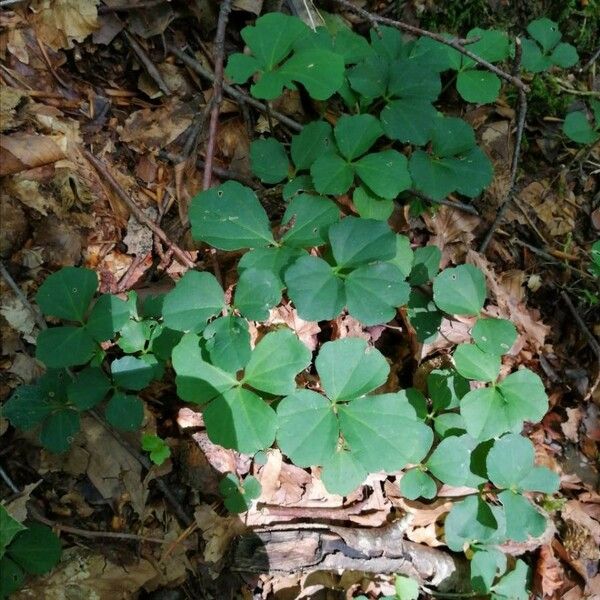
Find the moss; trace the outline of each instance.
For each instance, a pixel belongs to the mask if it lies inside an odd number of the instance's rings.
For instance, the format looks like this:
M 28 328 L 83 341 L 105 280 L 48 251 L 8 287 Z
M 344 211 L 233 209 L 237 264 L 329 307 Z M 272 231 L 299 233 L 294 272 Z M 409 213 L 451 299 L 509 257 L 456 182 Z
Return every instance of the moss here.
M 528 95 L 528 120 L 540 119 L 546 117 L 563 117 L 572 101 L 572 97 L 561 91 L 557 84 L 553 79 L 543 75 L 534 76 L 530 84 L 530 91 Z M 507 99 L 512 106 L 516 106 L 517 98 L 516 91 L 510 87 L 506 87 L 506 93 Z

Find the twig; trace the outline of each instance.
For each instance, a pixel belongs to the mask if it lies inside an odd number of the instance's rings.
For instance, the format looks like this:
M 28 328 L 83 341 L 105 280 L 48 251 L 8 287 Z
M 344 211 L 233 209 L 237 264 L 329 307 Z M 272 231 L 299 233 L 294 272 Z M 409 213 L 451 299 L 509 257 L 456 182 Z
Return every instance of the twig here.
M 212 172 L 212 164 L 214 156 L 216 136 L 219 116 L 222 99 L 223 83 L 224 55 L 225 31 L 231 9 L 232 0 L 222 0 L 220 8 L 214 45 L 215 60 L 214 61 L 214 70 L 213 93 L 211 101 L 211 109 L 209 129 L 204 171 L 203 176 L 203 189 L 206 190 L 210 187 Z
M 551 254 L 541 249 L 531 245 L 519 239 L 515 239 L 514 242 L 522 247 L 526 248 L 535 254 L 553 263 L 562 268 L 571 270 L 576 273 L 584 277 L 589 277 L 589 274 L 582 270 L 572 266 L 565 262 L 563 262 Z
M 579 73 L 581 73 L 585 71 L 593 65 L 600 56 L 600 47 L 598 47 L 589 60 L 579 69 Z
M 428 196 L 417 190 L 410 190 L 408 193 L 426 202 L 434 204 L 438 204 L 448 206 L 474 215 L 479 216 L 478 211 L 471 205 L 457 201 L 452 201 L 445 199 L 435 199 Z
M 168 51 L 176 56 L 190 68 L 202 77 L 212 82 L 215 82 L 215 75 L 198 61 L 170 43 L 167 47 Z M 243 92 L 226 83 L 223 83 L 223 91 L 238 102 L 250 105 L 262 112 L 266 113 L 267 109 L 266 105 Z M 279 112 L 271 109 L 271 116 L 275 118 L 284 125 L 297 132 L 302 130 L 302 124 Z
M 45 321 L 38 311 L 34 308 L 20 288 L 16 283 L 6 268 L 3 262 L 0 260 L 0 274 L 15 294 L 20 301 L 31 313 L 40 329 L 46 329 L 47 325 Z
M 421 37 L 427 37 L 453 48 L 506 81 L 511 83 L 520 90 L 528 91 L 528 86 L 518 77 L 503 70 L 482 58 L 464 47 L 462 40 L 455 38 L 447 39 L 442 35 L 399 21 L 380 16 L 372 13 L 352 4 L 349 0 L 334 0 L 334 2 L 348 10 L 359 15 L 372 24 L 381 23 L 400 30 L 408 32 Z
M 1 465 L 0 466 L 0 477 L 6 484 L 13 493 L 18 494 L 20 493 L 20 491 L 18 487 L 17 487 Z
M 590 331 L 582 319 L 567 293 L 563 289 L 561 292 L 561 297 L 567 306 L 580 329 L 587 339 L 590 346 L 599 361 L 600 361 L 600 344 Z
M 170 96 L 171 91 L 158 70 L 145 51 L 132 34 L 125 30 L 123 32 L 133 50 L 142 64 L 147 73 L 154 81 L 165 96 Z
M 168 247 L 184 266 L 190 268 L 196 266 L 189 256 L 176 244 L 170 240 L 163 230 L 150 219 L 135 203 L 129 196 L 108 170 L 102 162 L 88 151 L 83 148 L 82 152 L 87 159 L 94 167 L 103 180 L 107 182 L 112 189 L 127 206 L 138 222 L 146 226 Z
M 516 192 L 516 183 L 518 168 L 521 152 L 523 134 L 527 111 L 527 97 L 524 89 L 518 87 L 519 104 L 515 146 L 512 159 L 510 177 L 508 191 L 498 210 L 495 218 L 479 248 L 479 252 L 483 254 L 486 250 L 493 237 L 495 231 L 504 217 L 505 212 L 509 204 L 514 197 Z
M 30 507 L 29 511 L 35 520 L 52 528 L 81 537 L 90 538 L 99 538 L 118 539 L 152 543 L 157 544 L 167 544 L 171 541 L 156 538 L 148 537 L 130 533 L 120 532 L 95 531 L 82 529 L 62 524 L 48 519 L 42 515 L 36 510 Z

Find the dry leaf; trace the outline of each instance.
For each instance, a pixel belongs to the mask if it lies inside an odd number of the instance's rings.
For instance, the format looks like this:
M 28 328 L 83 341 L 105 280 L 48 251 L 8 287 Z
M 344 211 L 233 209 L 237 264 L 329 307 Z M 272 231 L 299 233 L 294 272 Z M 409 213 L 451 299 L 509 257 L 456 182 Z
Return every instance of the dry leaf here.
M 560 562 L 554 555 L 551 544 L 544 544 L 540 549 L 538 559 L 536 563 L 534 575 L 534 583 L 537 591 L 545 597 L 551 596 L 562 587 L 565 575 L 564 571 Z
M 64 153 L 54 140 L 48 136 L 20 133 L 0 136 L 0 176 L 17 173 L 37 167 L 53 163 L 65 157 Z
M 317 344 L 317 336 L 321 330 L 317 322 L 306 321 L 299 317 L 295 308 L 288 304 L 283 304 L 275 308 L 271 309 L 269 317 L 264 325 L 275 325 L 284 324 L 294 331 L 303 343 L 312 351 L 316 350 Z

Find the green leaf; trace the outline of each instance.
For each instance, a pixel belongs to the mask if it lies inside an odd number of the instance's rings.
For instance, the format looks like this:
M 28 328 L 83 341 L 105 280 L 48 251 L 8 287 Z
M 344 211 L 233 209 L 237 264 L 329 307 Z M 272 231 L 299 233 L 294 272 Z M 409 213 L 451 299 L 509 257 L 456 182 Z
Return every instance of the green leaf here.
M 433 439 L 433 433 L 429 427 L 411 416 L 414 412 L 402 394 L 384 394 L 356 399 L 339 406 L 338 411 L 341 431 L 346 441 L 362 465 L 370 472 L 382 470 L 391 472 L 404 467 L 408 464 L 415 464 L 420 462 L 430 449 Z
M 527 38 L 523 38 L 521 41 L 522 45 L 522 55 L 521 64 L 524 69 L 533 73 L 538 73 L 544 71 L 552 66 L 552 62 L 549 56 L 544 55 L 538 45 L 533 41 Z
M 234 53 L 229 58 L 227 65 L 225 69 L 225 73 L 230 80 L 234 83 L 244 83 L 255 73 L 261 69 L 261 66 L 259 62 L 255 57 L 240 53 Z
M 406 50 L 404 42 L 400 33 L 397 29 L 386 26 L 380 26 L 377 30 L 371 29 L 370 33 L 371 45 L 377 54 L 390 60 L 394 60 L 400 58 L 405 54 Z
M 229 472 L 219 485 L 219 492 L 223 495 L 225 507 L 232 513 L 241 513 L 246 511 L 250 508 L 252 501 L 260 497 L 261 491 L 261 486 L 259 481 L 250 474 L 241 483 L 235 474 Z
M 417 468 L 406 471 L 400 481 L 400 490 L 403 496 L 410 500 L 415 500 L 420 497 L 427 499 L 435 498 L 437 491 L 437 486 L 434 480 L 428 474 Z
M 410 577 L 402 575 L 396 575 L 395 583 L 396 599 L 399 600 L 418 600 L 419 594 L 419 583 L 414 579 Z
M 77 409 L 82 411 L 91 409 L 103 400 L 111 387 L 111 382 L 100 368 L 96 367 L 88 367 L 77 373 L 74 380 L 70 383 L 67 389 L 67 395 L 69 400 Z
M 513 570 L 507 574 L 496 584 L 491 588 L 495 593 L 497 597 L 513 600 L 527 600 L 530 596 L 528 590 L 529 586 L 530 570 L 526 563 L 522 560 L 518 559 Z
M 563 68 L 568 68 L 574 66 L 579 61 L 579 57 L 576 48 L 570 44 L 566 43 L 559 43 L 553 50 L 550 56 L 551 63 Z
M 492 103 L 497 99 L 500 91 L 501 83 L 500 79 L 493 73 L 480 69 L 467 69 L 458 73 L 456 85 L 459 93 L 464 100 L 471 103 L 482 104 Z
M 203 413 L 208 435 L 213 443 L 245 453 L 251 454 L 271 446 L 274 440 L 277 426 L 277 418 L 273 409 L 254 393 L 241 387 L 236 387 L 225 392 L 210 403 Z
M 600 133 L 594 129 L 588 120 L 586 114 L 582 111 L 575 111 L 568 114 L 565 118 L 563 125 L 563 133 L 572 140 L 579 143 L 586 144 L 593 143 L 596 139 L 600 138 Z
M 269 270 L 251 268 L 243 271 L 239 278 L 236 288 L 233 304 L 245 318 L 256 321 L 260 321 L 268 319 L 270 309 L 278 305 L 281 299 L 281 283 L 278 277 Z
M 441 257 L 441 250 L 435 245 L 417 248 L 414 255 L 412 270 L 410 271 L 409 282 L 414 286 L 424 285 L 433 279 L 438 274 Z
M 439 157 L 449 157 L 459 155 L 465 153 L 476 145 L 474 130 L 467 122 L 462 119 L 454 117 L 439 117 L 433 122 L 432 139 L 432 148 L 435 155 Z
M 154 373 L 152 367 L 140 358 L 132 356 L 125 356 L 115 360 L 111 364 L 111 372 L 115 385 L 126 390 L 140 390 L 149 385 L 153 378 Z
M 428 101 L 432 102 L 436 100 L 441 91 L 441 82 L 439 74 L 430 69 L 417 58 L 413 58 L 396 61 L 391 65 L 390 78 L 388 89 L 389 96 L 412 100 L 415 103 L 419 101 Z
M 501 366 L 501 361 L 499 356 L 495 354 L 489 354 L 483 351 L 477 346 L 473 344 L 459 344 L 455 350 L 453 357 L 456 369 L 460 375 L 468 379 L 490 382 L 495 381 L 499 374 Z
M 437 411 L 441 410 L 457 408 L 460 400 L 470 389 L 470 383 L 452 369 L 447 369 L 437 370 L 431 370 L 427 377 L 427 388 L 429 396 L 432 401 L 433 408 Z
M 36 357 L 48 367 L 53 368 L 59 368 L 75 366 L 85 364 L 91 360 L 98 348 L 98 344 L 83 327 L 64 326 L 62 327 L 55 327 L 43 330 L 39 334 L 37 340 Z
M 437 308 L 433 301 L 429 299 L 426 295 L 419 290 L 413 288 L 409 296 L 407 313 L 410 324 L 415 330 L 417 339 L 422 343 L 429 343 L 435 340 L 438 335 L 438 331 L 442 321 L 442 314 Z
M 486 460 L 487 470 L 489 478 L 496 487 L 510 489 L 514 491 L 536 491 L 550 494 L 555 492 L 559 485 L 559 479 L 556 473 L 545 467 L 534 467 L 535 452 L 532 442 L 521 435 L 513 434 L 507 434 L 495 442 L 488 454 Z M 511 460 L 505 460 L 509 456 Z
M 553 49 L 559 42 L 562 36 L 557 23 L 545 17 L 533 21 L 527 26 L 527 30 L 531 37 L 537 41 L 541 46 L 543 50 L 547 53 Z
M 502 537 L 505 525 L 501 509 L 497 507 L 492 507 L 475 495 L 466 498 L 462 501 L 453 505 L 445 521 L 444 525 L 446 542 L 449 548 L 456 552 L 462 551 L 465 546 L 477 543 L 493 543 L 493 541 Z
M 223 184 L 200 193 L 192 199 L 189 214 L 194 239 L 202 241 L 222 250 L 235 250 L 249 248 L 263 247 L 274 243 L 268 218 L 255 193 L 250 189 L 234 181 L 228 181 Z
M 310 169 L 315 160 L 324 154 L 335 151 L 335 147 L 331 125 L 324 121 L 314 121 L 304 126 L 299 134 L 292 136 L 291 147 L 291 155 L 293 163 L 298 171 Z
M 89 269 L 73 267 L 64 267 L 59 271 L 47 277 L 36 293 L 36 301 L 44 315 L 74 321 L 83 322 L 88 308 L 98 287 L 98 281 L 96 273 Z
M 383 97 L 386 93 L 389 80 L 390 64 L 384 57 L 378 56 L 372 56 L 367 59 L 349 71 L 347 76 L 351 87 L 363 97 L 369 99 L 373 99 Z
M 406 157 L 395 150 L 386 150 L 381 152 L 366 155 L 355 163 L 356 175 L 376 194 L 384 198 L 393 199 L 397 197 L 399 193 L 409 188 L 412 183 L 408 171 L 408 163 Z
M 107 421 L 114 427 L 123 431 L 134 431 L 140 428 L 142 424 L 144 413 L 144 407 L 143 403 L 137 396 L 116 392 L 109 401 L 106 406 L 105 415 Z
M 85 326 L 86 329 L 97 342 L 101 342 L 111 339 L 116 332 L 120 331 L 125 324 L 129 321 L 129 307 L 127 303 L 116 296 L 108 294 L 102 294 L 93 307 Z
M 444 483 L 454 486 L 460 486 L 465 485 L 469 470 L 471 454 L 469 449 L 459 437 L 452 436 L 443 439 L 430 456 L 426 464 L 429 471 L 438 479 Z
M 246 366 L 251 354 L 250 336 L 247 320 L 232 316 L 224 316 L 213 321 L 204 329 L 203 336 L 206 340 L 206 348 L 210 357 L 210 361 L 213 365 L 230 373 L 234 373 Z
M 22 524 L 11 516 L 3 505 L 0 505 L 0 559 L 4 554 L 5 550 L 15 536 L 20 532 L 26 529 Z
M 479 318 L 471 332 L 471 336 L 479 348 L 486 353 L 502 355 L 507 353 L 515 343 L 517 338 L 517 332 L 513 323 L 505 319 L 487 318 Z
M 348 312 L 364 324 L 369 326 L 388 322 L 396 316 L 396 307 L 406 305 L 410 292 L 410 286 L 404 281 L 404 277 L 401 272 L 396 266 L 389 263 L 377 263 L 357 268 L 348 275 L 345 282 Z
M 410 143 L 418 145 L 425 145 L 431 138 L 432 124 L 437 117 L 437 111 L 433 105 L 426 101 L 417 101 L 413 99 L 399 99 L 391 102 L 385 106 L 380 115 L 380 119 L 385 133 L 390 139 L 398 140 L 404 143 Z
M 480 270 L 472 265 L 466 264 L 451 268 L 447 268 L 436 276 L 433 282 L 433 290 L 434 300 L 437 306 L 446 313 L 456 315 L 478 315 L 484 304 L 486 296 L 486 287 L 484 275 Z
M 43 390 L 39 385 L 20 385 L 13 393 L 9 399 L 2 407 L 3 416 L 7 418 L 14 427 L 26 431 L 32 429 L 41 423 L 50 413 L 52 409 L 51 399 Z
M 292 393 L 295 389 L 295 377 L 310 364 L 311 354 L 309 350 L 299 338 L 289 329 L 281 329 L 266 334 L 258 343 L 253 351 L 246 367 L 243 382 L 258 390 L 277 395 L 286 395 Z
M 453 165 L 450 159 L 438 159 L 421 150 L 417 150 L 412 153 L 409 162 L 409 169 L 415 188 L 421 191 L 426 195 L 435 200 L 441 200 L 455 190 L 456 186 L 456 180 Z
M 225 306 L 224 292 L 215 277 L 209 273 L 190 270 L 186 272 L 176 285 L 165 297 L 163 305 L 163 317 L 165 325 L 173 330 L 200 332 L 205 326 L 207 321 L 218 314 Z
M 17 591 L 22 585 L 25 578 L 25 574 L 21 568 L 7 556 L 5 556 L 0 559 L 0 598 L 9 598 L 12 593 Z
M 510 56 L 510 42 L 507 33 L 504 31 L 489 29 L 473 28 L 468 33 L 466 38 L 474 38 L 476 37 L 481 38 L 475 42 L 468 44 L 467 49 L 491 63 L 503 61 Z M 463 57 L 463 66 L 472 66 L 476 64 L 473 60 L 467 57 Z
M 345 496 L 349 494 L 353 491 L 364 481 L 368 474 L 352 451 L 338 450 L 330 456 L 322 471 L 321 478 L 328 492 Z
M 526 541 L 530 537 L 535 538 L 541 536 L 544 532 L 546 528 L 546 520 L 544 516 L 537 511 L 528 499 L 519 494 L 509 490 L 504 490 L 497 495 L 503 506 L 506 517 L 506 536 L 513 541 L 520 542 Z
M 363 219 L 349 216 L 329 228 L 329 238 L 333 255 L 338 267 L 356 267 L 376 261 L 385 261 L 393 258 L 396 253 L 396 242 L 395 235 L 390 229 L 387 223 L 370 219 Z
M 336 124 L 334 130 L 335 139 L 341 155 L 349 161 L 354 160 L 368 151 L 375 142 L 383 133 L 380 123 L 374 116 L 367 114 L 361 115 L 343 115 Z
M 148 434 L 144 433 L 141 442 L 142 449 L 150 454 L 150 458 L 154 464 L 160 466 L 168 459 L 171 454 L 171 450 L 165 440 L 153 434 Z
M 323 197 L 305 194 L 299 194 L 290 201 L 282 219 L 282 226 L 290 226 L 289 230 L 282 236 L 282 242 L 290 247 L 307 248 L 323 245 L 326 241 L 327 230 L 329 226 L 338 221 L 340 216 L 339 209 L 335 203 L 328 199 Z
M 267 270 L 276 275 L 283 283 L 283 277 L 286 270 L 299 258 L 306 255 L 306 252 L 300 249 L 286 246 L 277 247 L 258 248 L 245 253 L 242 257 L 238 264 L 238 272 L 241 274 L 244 270 L 252 268 Z
M 335 451 L 338 440 L 339 431 L 338 422 L 331 403 L 327 398 L 313 391 L 306 389 L 300 389 L 280 402 L 277 408 L 278 423 L 277 442 L 282 452 L 292 460 L 297 466 L 304 467 L 324 464 Z
M 151 335 L 151 322 L 145 321 L 136 321 L 131 319 L 121 328 L 120 337 L 117 343 L 122 350 L 127 353 L 136 353 L 144 350 L 147 342 Z
M 208 402 L 220 394 L 230 389 L 238 384 L 237 380 L 233 374 L 217 366 L 212 365 L 203 358 L 200 346 L 200 338 L 194 334 L 185 334 L 178 345 L 173 349 L 172 357 L 173 367 L 176 373 L 177 394 L 184 401 L 200 404 Z
M 45 448 L 55 453 L 62 453 L 68 450 L 74 437 L 80 431 L 80 419 L 79 415 L 76 411 L 69 409 L 62 409 L 52 414 L 44 421 L 40 435 L 40 441 Z
M 250 163 L 252 171 L 263 183 L 271 184 L 275 184 L 280 182 L 287 177 L 289 169 L 289 162 L 286 150 L 282 144 L 273 137 L 257 139 L 252 142 L 250 148 Z
M 436 433 L 442 438 L 460 435 L 466 433 L 466 427 L 463 419 L 461 415 L 453 412 L 445 412 L 434 417 L 434 428 Z
M 403 235 L 396 234 L 396 253 L 394 257 L 388 261 L 398 267 L 404 276 L 404 277 L 408 277 L 411 272 L 415 258 L 415 254 L 412 249 L 409 238 Z
M 345 304 L 345 298 L 343 282 L 335 274 L 331 266 L 322 259 L 314 256 L 304 256 L 296 261 L 286 272 L 285 277 L 288 295 L 294 304 L 301 318 L 310 321 L 329 320 L 335 318 L 341 311 Z
M 334 195 L 340 195 L 348 191 L 353 182 L 354 176 L 354 172 L 352 166 L 345 160 L 337 154 L 326 153 L 315 160 L 310 169 L 315 188 L 320 193 Z
M 532 422 L 538 422 L 548 410 L 548 399 L 542 381 L 539 376 L 527 369 L 521 369 L 509 375 L 500 383 L 498 387 L 506 403 L 515 407 L 514 415 L 521 417 L 523 421 L 528 420 Z
M 315 366 L 320 378 L 322 387 L 329 398 L 333 401 L 347 400 L 365 395 L 385 383 L 389 372 L 389 366 L 383 355 L 376 349 L 368 346 L 365 340 L 358 338 L 344 338 L 323 344 L 315 361 Z
M 151 340 L 150 349 L 155 356 L 163 361 L 167 361 L 171 359 L 173 349 L 179 342 L 183 336 L 182 332 L 173 330 L 163 326 L 161 329 L 156 331 Z
M 353 193 L 353 203 L 358 213 L 362 218 L 386 221 L 391 215 L 394 209 L 394 204 L 393 200 L 385 199 L 378 197 L 369 190 L 362 186 L 357 186 Z
M 472 198 L 478 195 L 491 183 L 493 175 L 493 168 L 489 159 L 483 151 L 479 147 L 474 147 L 465 154 L 456 158 L 446 159 L 447 164 L 452 171 L 452 176 L 454 180 L 454 187 L 459 193 Z
M 62 550 L 60 541 L 50 528 L 38 523 L 32 523 L 25 531 L 20 533 L 12 543 L 9 550 L 10 558 L 28 573 L 40 575 L 50 571 L 59 562 Z
M 506 555 L 500 551 L 495 549 L 490 548 L 485 550 L 477 550 L 471 559 L 470 568 L 470 575 L 471 583 L 475 591 L 482 593 L 489 592 L 496 577 L 506 571 L 507 563 Z

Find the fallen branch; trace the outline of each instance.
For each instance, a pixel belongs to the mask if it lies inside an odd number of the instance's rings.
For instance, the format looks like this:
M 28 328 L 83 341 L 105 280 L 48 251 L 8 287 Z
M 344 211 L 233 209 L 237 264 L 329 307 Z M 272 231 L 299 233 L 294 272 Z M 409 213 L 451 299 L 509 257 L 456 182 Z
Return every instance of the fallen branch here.
M 147 227 L 168 247 L 184 266 L 190 268 L 194 268 L 195 264 L 187 254 L 176 244 L 170 240 L 163 230 L 142 211 L 128 195 L 123 188 L 112 175 L 101 161 L 84 148 L 82 151 L 87 160 L 92 164 L 98 173 L 109 185 L 118 196 L 127 206 L 137 221 Z
M 250 105 L 266 114 L 269 109 L 270 115 L 284 125 L 297 132 L 302 130 L 302 124 L 279 112 L 269 108 L 265 104 L 253 98 L 247 94 L 226 83 L 223 83 L 223 91 L 238 102 Z M 215 75 L 198 61 L 170 43 L 167 47 L 168 51 L 177 57 L 196 73 L 202 77 L 212 82 L 215 82 Z
M 561 292 L 561 297 L 567 306 L 579 328 L 587 339 L 590 347 L 600 362 L 600 344 L 588 328 L 573 304 L 568 294 L 563 289 Z
M 157 68 L 150 59 L 145 51 L 131 33 L 124 29 L 123 33 L 147 73 L 157 85 L 162 93 L 166 96 L 171 95 L 171 91 Z
M 446 199 L 442 199 L 438 200 L 430 197 L 417 190 L 410 190 L 408 193 L 428 203 L 433 204 L 438 204 L 448 206 L 479 217 L 478 211 L 471 205 L 457 201 L 451 201 Z

